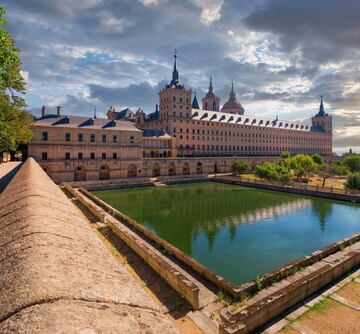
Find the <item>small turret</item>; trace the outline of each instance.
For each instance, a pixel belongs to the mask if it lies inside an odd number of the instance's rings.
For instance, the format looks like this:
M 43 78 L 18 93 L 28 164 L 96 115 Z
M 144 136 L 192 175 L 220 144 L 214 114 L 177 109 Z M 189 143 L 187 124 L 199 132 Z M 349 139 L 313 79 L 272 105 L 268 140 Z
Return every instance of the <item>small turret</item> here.
M 44 104 L 41 109 L 41 117 L 45 117 L 47 114 L 47 110 Z
M 196 92 L 195 91 L 194 96 L 192 103 L 192 109 L 200 109 L 198 101 L 196 96 Z

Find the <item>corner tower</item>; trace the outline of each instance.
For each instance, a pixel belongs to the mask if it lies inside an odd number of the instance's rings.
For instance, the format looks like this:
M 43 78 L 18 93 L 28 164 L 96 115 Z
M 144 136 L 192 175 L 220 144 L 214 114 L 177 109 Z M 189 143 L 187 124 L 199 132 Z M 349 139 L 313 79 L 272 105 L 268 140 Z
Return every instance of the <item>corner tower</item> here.
M 159 93 L 160 115 L 160 119 L 165 119 L 181 117 L 191 117 L 191 100 L 192 94 L 191 90 L 187 90 L 184 85 L 180 83 L 179 77 L 179 73 L 177 69 L 177 55 L 175 49 L 174 58 L 174 63 L 172 75 L 172 80 Z
M 219 111 L 220 99 L 220 98 L 215 95 L 213 86 L 212 82 L 212 78 L 210 75 L 210 82 L 208 91 L 206 95 L 202 100 L 202 109 L 205 110 Z
M 332 116 L 326 113 L 324 109 L 323 101 L 323 97 L 321 95 L 321 100 L 319 109 L 318 113 L 312 118 L 313 131 L 320 131 L 328 133 L 332 133 Z

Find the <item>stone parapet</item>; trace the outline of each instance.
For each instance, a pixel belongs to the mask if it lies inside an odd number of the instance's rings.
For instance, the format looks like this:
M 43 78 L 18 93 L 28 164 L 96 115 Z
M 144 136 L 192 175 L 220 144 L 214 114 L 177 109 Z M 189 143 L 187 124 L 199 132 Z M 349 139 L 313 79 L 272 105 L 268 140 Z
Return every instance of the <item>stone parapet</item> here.
M 111 254 L 77 210 L 34 160 L 30 158 L 24 164 L 0 196 L 0 260 L 1 264 L 0 279 L 0 333 L 77 333 L 81 332 L 114 333 L 174 333 L 178 332 L 141 287 Z

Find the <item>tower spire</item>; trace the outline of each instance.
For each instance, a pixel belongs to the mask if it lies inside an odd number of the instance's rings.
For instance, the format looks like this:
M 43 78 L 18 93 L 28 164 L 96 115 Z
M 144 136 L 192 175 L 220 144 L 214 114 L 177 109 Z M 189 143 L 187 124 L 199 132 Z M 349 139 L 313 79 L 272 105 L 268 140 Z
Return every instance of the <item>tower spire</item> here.
M 229 95 L 230 99 L 231 100 L 235 100 L 236 98 L 234 90 L 234 84 L 232 80 L 231 86 L 231 90 Z
M 211 93 L 213 93 L 212 76 L 211 74 L 210 76 L 209 91 Z
M 177 50 L 175 47 L 174 54 L 174 66 L 172 76 L 172 81 L 171 83 L 175 85 L 178 83 L 179 79 L 179 74 L 177 68 Z
M 323 96 L 321 96 L 321 100 L 320 104 L 319 113 L 317 113 L 321 116 L 323 116 L 325 113 L 323 103 Z

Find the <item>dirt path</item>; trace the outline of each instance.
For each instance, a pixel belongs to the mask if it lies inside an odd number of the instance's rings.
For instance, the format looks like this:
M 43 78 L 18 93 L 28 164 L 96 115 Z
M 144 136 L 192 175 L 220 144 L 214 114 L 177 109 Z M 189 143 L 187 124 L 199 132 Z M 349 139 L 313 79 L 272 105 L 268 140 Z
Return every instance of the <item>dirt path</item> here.
M 354 334 L 359 333 L 360 325 L 360 274 L 358 276 L 335 292 L 323 298 L 311 307 L 302 315 L 300 315 L 295 321 L 289 321 L 285 328 L 276 333 L 282 334 L 296 334 L 300 333 L 325 334 Z M 266 331 L 266 333 L 275 333 L 277 331 Z M 340 299 L 336 297 L 340 295 Z M 335 301 L 333 298 L 339 299 Z

